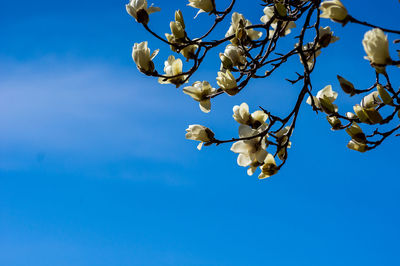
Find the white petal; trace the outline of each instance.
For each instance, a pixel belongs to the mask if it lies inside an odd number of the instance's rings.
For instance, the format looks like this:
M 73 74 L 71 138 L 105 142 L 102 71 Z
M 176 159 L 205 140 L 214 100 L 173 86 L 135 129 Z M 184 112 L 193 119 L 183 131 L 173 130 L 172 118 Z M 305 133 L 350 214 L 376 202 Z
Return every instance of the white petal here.
M 237 158 L 237 162 L 239 166 L 241 166 L 245 167 L 250 165 L 251 164 L 251 160 L 249 156 L 244 154 L 239 154 Z
M 205 113 L 209 113 L 211 109 L 211 103 L 210 99 L 205 100 L 201 101 L 200 100 L 199 104 L 201 111 L 203 111 Z

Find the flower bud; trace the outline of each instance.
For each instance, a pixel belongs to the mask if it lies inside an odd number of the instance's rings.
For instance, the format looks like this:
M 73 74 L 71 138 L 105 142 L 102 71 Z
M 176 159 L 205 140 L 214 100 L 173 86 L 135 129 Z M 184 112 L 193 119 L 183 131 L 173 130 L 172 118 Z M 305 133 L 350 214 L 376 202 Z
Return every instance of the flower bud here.
M 171 24 L 170 25 L 171 31 L 176 40 L 178 40 L 178 41 L 184 38 L 185 36 L 185 31 L 180 22 L 173 21 L 169 23 Z
M 345 114 L 348 119 L 355 119 L 358 117 L 356 115 L 350 112 L 346 112 L 346 114 Z
M 363 109 L 363 110 L 365 114 L 366 114 L 368 118 L 371 123 L 371 124 L 375 124 L 380 123 L 383 119 L 379 112 L 374 108 L 367 108 Z
M 356 141 L 353 138 L 352 141 L 351 139 L 347 145 L 348 148 L 356 151 L 362 152 L 362 153 L 368 150 L 368 148 L 366 144 L 362 143 L 360 143 Z
M 150 49 L 148 48 L 148 44 L 146 40 L 145 42 L 139 43 L 135 43 L 132 50 L 132 57 L 137 66 L 138 69 L 142 72 L 148 75 L 149 75 L 154 72 L 154 64 L 151 60 L 157 55 L 159 50 L 155 50 L 150 56 Z
M 177 10 L 175 13 L 175 21 L 180 23 L 183 28 L 184 29 L 185 29 L 185 25 L 182 13 L 180 10 Z
M 332 130 L 336 130 L 340 129 L 341 125 L 342 125 L 340 119 L 339 119 L 335 116 L 327 116 L 327 119 L 331 126 L 332 126 Z
M 355 95 L 355 89 L 353 84 L 344 78 L 339 75 L 337 75 L 337 78 L 343 91 L 347 94 L 351 94 L 349 95 L 351 96 Z
M 287 12 L 286 7 L 283 3 L 279 2 L 275 2 L 275 9 L 280 17 L 285 17 L 287 16 Z
M 335 105 L 330 102 L 328 98 L 322 97 L 324 98 L 319 98 L 320 108 L 321 106 L 322 111 L 323 111 L 328 114 L 332 114 L 335 113 L 336 110 Z
M 363 109 L 360 105 L 356 104 L 357 105 L 353 106 L 353 109 L 357 116 L 360 120 L 361 122 L 365 123 L 370 124 L 370 122 L 368 118 L 368 117 L 363 110 Z
M 364 49 L 367 54 L 368 55 L 364 58 L 370 61 L 370 62 L 375 68 L 378 73 L 382 73 L 385 72 L 385 65 L 392 61 L 389 54 L 389 45 L 387 37 L 382 30 L 378 28 L 375 28 L 365 33 L 364 38 L 362 42 Z
M 366 137 L 362 130 L 358 125 L 358 124 L 354 122 L 350 127 L 346 128 L 346 132 L 356 141 L 360 143 L 365 143 L 366 141 Z
M 383 103 L 387 104 L 388 105 L 394 105 L 392 97 L 389 94 L 384 87 L 380 84 L 377 85 L 377 90 L 381 99 L 382 99 Z
M 221 53 L 219 55 L 224 69 L 232 69 L 233 65 L 232 61 L 225 55 L 226 54 Z
M 269 152 L 264 161 L 264 164 L 260 167 L 262 172 L 261 173 L 258 178 L 260 179 L 264 179 L 274 175 L 278 172 L 279 168 L 277 166 L 274 158 L 272 154 L 271 155 Z

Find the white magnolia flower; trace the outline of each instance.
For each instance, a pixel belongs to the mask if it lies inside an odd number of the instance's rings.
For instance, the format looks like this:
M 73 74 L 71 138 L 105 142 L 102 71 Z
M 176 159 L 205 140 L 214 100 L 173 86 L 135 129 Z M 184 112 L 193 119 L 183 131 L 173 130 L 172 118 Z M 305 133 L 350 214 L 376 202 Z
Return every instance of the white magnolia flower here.
M 240 25 L 240 23 L 243 23 L 244 27 L 250 26 L 252 25 L 250 21 L 245 19 L 243 15 L 236 12 L 235 11 L 232 15 L 232 19 L 230 27 L 225 35 L 225 37 L 229 37 L 230 36 L 235 35 Z M 262 32 L 259 32 L 252 29 L 247 29 L 246 32 L 247 36 L 252 40 L 256 40 L 260 38 L 262 36 Z M 234 38 L 230 40 L 232 41 L 230 42 L 235 42 Z
M 214 133 L 208 128 L 204 126 L 195 124 L 197 125 L 189 125 L 189 128 L 186 129 L 187 132 L 185 136 L 187 140 L 188 139 L 193 140 L 200 141 L 200 143 L 197 147 L 200 151 L 204 142 L 208 142 L 214 139 Z
M 245 167 L 250 166 L 255 160 L 259 163 L 263 163 L 265 158 L 267 155 L 265 137 L 260 142 L 260 137 L 256 137 L 248 140 L 243 140 L 233 143 L 231 150 L 232 151 L 239 154 L 237 160 L 238 165 Z M 254 136 L 260 133 L 260 130 L 253 130 L 250 126 L 244 125 L 240 125 L 239 130 L 239 137 L 242 138 Z
M 286 126 L 275 133 L 275 136 L 279 145 L 281 148 L 278 152 L 278 157 L 282 160 L 286 158 L 286 148 L 291 148 L 292 143 L 289 140 L 289 138 L 293 133 L 293 129 L 292 131 L 290 135 L 290 136 L 288 134 L 290 130 L 291 126 Z
M 330 44 L 335 42 L 340 39 L 339 38 L 339 37 L 333 35 L 333 33 L 328 25 L 325 27 L 320 27 L 319 30 L 319 37 L 318 44 L 322 47 L 326 47 Z
M 367 54 L 365 58 L 373 64 L 382 65 L 379 70 L 379 66 L 376 67 L 377 71 L 380 72 L 384 71 L 384 65 L 388 64 L 391 60 L 389 53 L 389 46 L 387 37 L 381 29 L 375 28 L 365 33 L 364 38 L 362 42 L 364 49 Z
M 342 1 L 336 0 L 327 0 L 323 2 L 322 2 L 319 8 L 322 12 L 320 15 L 321 18 L 328 18 L 335 22 L 340 22 L 338 23 L 346 24 L 348 18 L 348 14 L 347 10 L 341 2 Z
M 203 12 L 210 12 L 214 10 L 214 6 L 212 0 L 189 0 L 189 2 L 188 6 L 189 6 L 200 9 L 196 15 L 195 18 L 196 16 Z
M 374 91 L 363 98 L 360 104 L 361 105 L 357 105 L 353 106 L 353 109 L 355 113 L 356 113 L 360 120 L 362 122 L 370 124 L 375 124 L 380 123 L 383 119 L 379 112 L 376 108 L 378 105 L 382 104 L 382 100 L 379 98 L 379 94 L 378 91 Z
M 166 77 L 159 77 L 159 80 L 158 80 L 160 84 L 175 84 L 177 88 L 178 87 L 183 83 L 187 76 L 185 75 L 179 75 L 182 74 L 182 67 L 183 65 L 181 59 L 176 59 L 172 54 L 164 64 L 165 65 L 164 69 Z M 168 77 L 173 77 L 171 78 L 166 78 Z
M 230 44 L 226 46 L 224 53 L 220 53 L 220 58 L 223 64 L 224 68 L 229 69 L 230 69 L 234 66 L 241 66 L 245 64 L 246 62 L 246 58 L 244 55 L 244 51 L 240 47 Z
M 146 0 L 130 0 L 129 4 L 126 5 L 126 9 L 129 15 L 130 15 L 135 18 L 137 22 L 147 24 L 149 20 L 149 15 L 155 12 L 162 10 L 158 7 L 153 7 L 152 4 L 149 8 Z
M 199 106 L 202 111 L 206 113 L 210 112 L 211 108 L 211 104 L 210 97 L 208 97 L 214 93 L 215 93 L 216 89 L 211 87 L 211 85 L 206 81 L 201 82 L 199 81 L 195 81 L 192 86 L 188 86 L 183 89 L 184 93 L 190 96 L 195 100 L 199 102 Z
M 312 98 L 314 101 L 314 103 L 317 108 L 323 110 L 324 112 L 329 114 L 334 113 L 338 111 L 338 107 L 334 104 L 333 103 L 336 99 L 338 95 L 338 93 L 332 90 L 332 85 L 328 85 L 318 92 L 316 96 L 312 96 L 314 98 L 308 97 L 307 102 L 307 104 L 312 105 Z
M 278 171 L 279 170 L 276 164 L 274 156 L 271 154 L 269 152 L 264 161 L 264 164 L 260 167 L 261 169 L 261 173 L 258 178 L 260 179 L 264 179 L 276 174 Z
M 360 104 L 363 108 L 374 108 L 378 106 L 378 105 L 382 103 L 382 101 L 379 97 L 379 95 L 378 91 L 375 91 L 369 94 L 364 97 L 363 98 Z
M 180 55 L 181 53 L 187 60 L 188 61 L 190 59 L 194 59 L 196 54 L 196 50 L 198 49 L 198 45 L 192 44 L 194 45 L 189 45 L 184 48 L 180 51 Z
M 235 78 L 229 70 L 226 70 L 226 72 L 218 72 L 218 77 L 215 79 L 217 80 L 217 84 L 228 94 L 232 96 L 233 95 L 237 94 L 239 91 L 237 87 L 237 83 Z
M 311 70 L 314 66 L 316 57 L 317 57 L 321 54 L 321 50 L 317 47 L 313 48 L 314 44 L 310 42 L 303 46 L 303 53 L 306 58 L 306 62 L 309 70 L 310 69 Z M 301 56 L 299 53 L 300 61 L 303 65 L 304 64 Z M 298 47 L 298 43 L 294 46 L 297 47 Z
M 146 74 L 152 73 L 154 70 L 154 64 L 151 60 L 157 55 L 159 51 L 158 49 L 156 50 L 150 55 L 150 48 L 149 50 L 147 40 L 143 42 L 134 44 L 132 52 L 132 57 L 137 66 L 138 69 L 142 72 Z
M 240 105 L 235 105 L 233 108 L 233 117 L 237 122 L 241 124 L 250 126 L 255 129 L 263 125 L 268 118 L 268 116 L 265 112 L 258 110 L 254 112 L 251 115 L 249 112 L 249 106 L 245 102 Z
M 269 22 L 272 18 L 274 14 L 274 10 L 275 10 L 274 6 L 268 6 L 263 9 L 264 15 L 260 19 L 261 22 L 265 24 Z M 291 29 L 295 28 L 296 24 L 292 21 L 282 21 L 281 29 L 284 28 L 284 31 L 280 30 L 281 34 L 281 36 L 285 36 L 291 33 Z M 270 39 L 273 36 L 274 32 L 277 28 L 279 20 L 280 19 L 274 19 L 271 23 L 271 27 L 274 29 L 269 31 L 269 35 Z

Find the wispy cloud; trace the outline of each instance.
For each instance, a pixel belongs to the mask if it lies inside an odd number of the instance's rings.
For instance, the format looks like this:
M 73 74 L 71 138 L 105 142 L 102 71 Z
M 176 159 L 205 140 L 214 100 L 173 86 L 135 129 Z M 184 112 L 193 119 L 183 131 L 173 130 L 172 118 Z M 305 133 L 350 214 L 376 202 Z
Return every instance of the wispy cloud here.
M 174 160 L 174 155 L 165 156 L 165 149 L 173 149 L 178 145 L 183 143 L 183 123 L 178 122 L 182 128 L 176 128 L 173 115 L 185 106 L 171 104 L 176 93 L 158 88 L 150 88 L 155 86 L 154 81 L 140 77 L 135 69 L 96 63 L 68 62 L 53 58 L 47 58 L 38 61 L 25 63 L 10 62 L 0 67 L 4 70 L 0 75 L 0 145 L 3 155 L 8 151 L 13 153 L 23 154 L 27 152 L 73 154 L 77 156 L 84 156 L 113 158 L 122 156 L 136 156 L 142 158 L 156 158 L 166 160 Z

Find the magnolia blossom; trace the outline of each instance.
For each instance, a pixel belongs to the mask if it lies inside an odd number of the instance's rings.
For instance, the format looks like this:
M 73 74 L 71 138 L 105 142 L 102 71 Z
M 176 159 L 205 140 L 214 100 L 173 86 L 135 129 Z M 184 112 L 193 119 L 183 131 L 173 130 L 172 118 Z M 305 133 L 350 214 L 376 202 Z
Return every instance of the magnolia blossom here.
M 265 112 L 258 110 L 254 112 L 251 115 L 249 112 L 249 106 L 245 102 L 240 105 L 235 105 L 233 108 L 233 117 L 237 122 L 241 124 L 250 126 L 255 129 L 263 125 L 268 118 L 268 116 Z
M 319 33 L 319 37 L 318 44 L 322 47 L 326 47 L 330 44 L 335 42 L 340 39 L 339 38 L 339 37 L 333 35 L 333 33 L 328 25 L 325 27 L 320 27 L 318 31 Z
M 307 102 L 310 106 L 311 105 L 313 100 L 315 105 L 318 109 L 320 109 L 329 114 L 334 113 L 338 111 L 338 107 L 332 103 L 337 99 L 338 93 L 332 90 L 332 85 L 328 85 L 325 87 L 317 93 L 317 95 L 312 97 L 308 97 Z
M 375 28 L 365 33 L 364 38 L 362 42 L 364 49 L 367 54 L 365 58 L 371 62 L 371 64 L 378 65 L 383 65 L 381 66 L 374 66 L 378 72 L 384 72 L 384 65 L 388 64 L 391 60 L 389 53 L 389 46 L 387 37 L 381 29 Z
M 291 33 L 291 29 L 295 28 L 296 24 L 292 21 L 284 21 L 278 19 L 274 19 L 271 23 L 271 27 L 274 29 L 269 31 L 269 37 L 271 38 L 278 26 L 278 21 L 282 21 L 281 28 L 282 30 L 282 28 L 285 30 L 281 31 L 281 36 L 285 36 Z M 274 15 L 275 10 L 274 6 L 268 6 L 264 8 L 263 13 L 264 11 L 264 16 L 261 17 L 260 20 L 262 23 L 266 24 L 271 20 Z
M 214 6 L 212 0 L 189 0 L 189 2 L 188 6 L 189 6 L 200 9 L 196 15 L 195 18 L 196 16 L 203 12 L 210 12 L 214 10 Z
M 154 64 L 151 60 L 157 55 L 159 51 L 158 49 L 156 50 L 150 55 L 150 48 L 149 50 L 147 40 L 143 42 L 134 44 L 132 52 L 132 57 L 137 66 L 138 69 L 142 72 L 146 74 L 151 74 L 154 70 Z
M 378 106 L 378 105 L 382 103 L 382 101 L 379 97 L 379 95 L 378 91 L 375 91 L 369 94 L 364 97 L 363 98 L 360 104 L 363 108 L 374 108 Z
M 190 59 L 194 59 L 196 54 L 196 51 L 198 47 L 198 45 L 189 45 L 187 46 L 180 51 L 180 52 L 187 60 L 188 61 Z
M 204 126 L 196 124 L 197 125 L 189 125 L 189 128 L 186 129 L 186 136 L 185 134 L 186 139 L 200 141 L 199 145 L 197 147 L 198 150 L 201 150 L 202 147 L 204 142 L 208 142 L 214 139 L 214 133 L 208 128 Z
M 289 137 L 290 137 L 288 134 L 291 128 L 291 126 L 286 126 L 275 133 L 275 136 L 280 147 L 281 147 L 278 152 L 278 157 L 282 160 L 284 160 L 286 157 L 286 152 L 287 148 L 291 148 L 291 141 L 289 141 Z M 291 133 L 292 134 L 293 132 L 293 128 Z
M 245 167 L 249 166 L 256 161 L 259 163 L 263 163 L 265 158 L 268 153 L 266 150 L 266 142 L 264 137 L 260 142 L 260 137 L 256 137 L 248 140 L 243 140 L 233 143 L 231 150 L 232 151 L 239 154 L 237 160 L 238 165 Z M 255 130 L 250 127 L 246 125 L 240 125 L 239 130 L 239 137 L 242 138 L 254 136 L 260 133 L 260 130 Z
M 316 58 L 317 57 L 321 54 L 321 50 L 317 47 L 313 48 L 314 46 L 314 44 L 310 42 L 303 46 L 302 50 L 305 57 L 308 69 L 312 69 L 314 66 Z M 301 63 L 304 64 L 301 54 L 299 54 L 300 60 Z M 297 47 L 298 47 L 299 44 L 298 43 L 294 46 Z
M 184 93 L 190 96 L 195 100 L 199 102 L 199 106 L 201 110 L 202 111 L 206 113 L 210 112 L 211 108 L 211 104 L 210 97 L 208 97 L 214 93 L 215 93 L 216 89 L 211 87 L 211 86 L 207 81 L 199 82 L 201 81 L 196 81 L 192 86 L 188 86 L 183 89 Z
M 382 103 L 382 101 L 379 97 L 379 95 L 378 91 L 374 91 L 363 98 L 360 104 L 361 105 L 354 105 L 353 109 L 359 118 L 361 122 L 367 123 L 370 124 L 376 124 L 381 122 L 382 121 L 382 117 L 379 112 L 376 108 L 378 105 Z
M 224 53 L 220 53 L 220 58 L 225 69 L 230 69 L 234 66 L 241 66 L 245 64 L 246 62 L 246 58 L 244 55 L 244 51 L 240 47 L 230 44 L 226 46 Z
M 321 18 L 328 18 L 335 22 L 338 22 L 346 25 L 348 17 L 348 13 L 346 9 L 342 3 L 338 0 L 327 0 L 323 2 L 322 2 L 319 8 L 322 12 L 320 15 Z
M 217 82 L 218 85 L 228 94 L 232 96 L 233 95 L 237 94 L 239 91 L 237 87 L 237 83 L 235 78 L 229 70 L 228 69 L 225 73 L 220 71 L 219 73 L 218 71 L 218 77 L 216 78 Z
M 155 12 L 162 10 L 158 7 L 153 7 L 152 4 L 149 8 L 146 0 L 130 0 L 129 4 L 126 5 L 126 9 L 129 15 L 130 15 L 135 18 L 137 22 L 147 24 L 149 20 L 149 15 Z
M 244 27 L 250 26 L 252 25 L 250 21 L 245 19 L 243 15 L 236 12 L 235 11 L 232 15 L 232 19 L 230 27 L 224 37 L 228 37 L 236 34 L 237 31 L 240 27 L 240 23 L 242 23 Z M 252 40 L 256 40 L 260 38 L 262 36 L 262 32 L 259 32 L 252 29 L 246 29 L 246 33 L 248 37 Z M 238 41 L 235 37 L 230 41 L 234 44 Z
M 159 81 L 160 84 L 170 84 L 168 83 L 175 84 L 177 88 L 178 87 L 183 83 L 187 76 L 185 75 L 179 75 L 182 74 L 182 67 L 183 65 L 181 59 L 176 59 L 172 54 L 164 64 L 165 65 L 164 69 L 166 77 L 159 77 L 158 81 Z M 172 78 L 167 78 L 170 77 Z
M 271 155 L 269 152 L 264 161 L 264 164 L 260 167 L 261 169 L 261 173 L 258 178 L 260 179 L 264 179 L 276 174 L 277 173 L 279 169 L 276 164 L 275 159 L 272 154 Z

